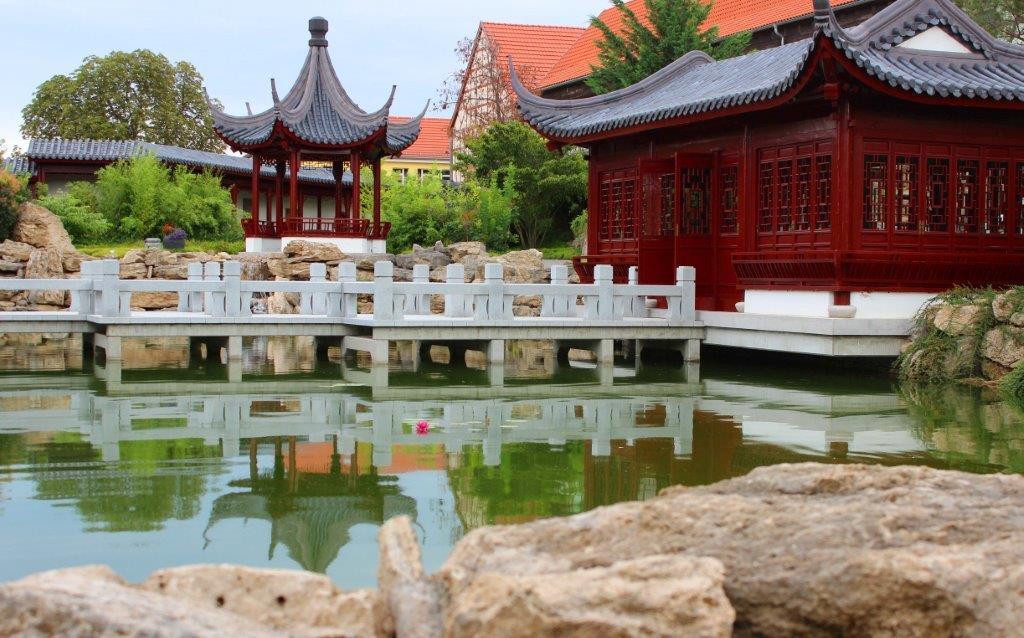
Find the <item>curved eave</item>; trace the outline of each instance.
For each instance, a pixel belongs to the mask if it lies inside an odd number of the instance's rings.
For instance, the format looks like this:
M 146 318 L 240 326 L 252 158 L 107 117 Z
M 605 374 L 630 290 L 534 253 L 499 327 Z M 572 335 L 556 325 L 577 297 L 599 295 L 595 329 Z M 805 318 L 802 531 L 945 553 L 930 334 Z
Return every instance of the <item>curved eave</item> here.
M 261 140 L 249 142 L 242 142 L 227 135 L 215 128 L 215 133 L 236 152 L 255 153 L 263 151 L 284 151 L 296 147 L 306 151 L 315 151 L 332 152 L 358 149 L 368 146 L 372 146 L 386 136 L 388 129 L 386 119 L 382 126 L 377 129 L 371 134 L 349 142 L 341 143 L 327 143 L 311 141 L 300 136 L 291 130 L 282 122 L 278 119 L 268 135 Z
M 392 156 L 400 154 L 414 144 L 420 135 L 422 125 L 422 121 L 429 109 L 430 101 L 428 100 L 424 108 L 418 115 L 406 122 L 398 124 L 389 124 L 384 147 L 384 152 Z

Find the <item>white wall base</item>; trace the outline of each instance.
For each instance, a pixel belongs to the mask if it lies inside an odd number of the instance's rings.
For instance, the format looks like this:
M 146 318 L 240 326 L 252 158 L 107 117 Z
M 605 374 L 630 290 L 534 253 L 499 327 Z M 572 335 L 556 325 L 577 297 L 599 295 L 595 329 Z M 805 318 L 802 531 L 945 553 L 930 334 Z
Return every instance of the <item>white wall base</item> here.
M 314 237 L 284 237 L 280 240 L 282 248 L 292 241 L 305 241 L 315 243 L 329 244 L 337 247 L 343 252 L 349 254 L 382 254 L 386 252 L 386 240 L 371 240 L 363 238 L 336 238 Z
M 281 239 L 271 238 L 253 238 L 247 237 L 245 240 L 245 246 L 246 252 L 253 253 L 259 253 L 280 252 L 282 248 Z
M 851 292 L 849 305 L 836 308 L 834 293 L 826 291 L 781 291 L 749 290 L 744 292 L 743 313 L 747 314 L 804 317 L 875 319 L 910 319 L 938 293 L 857 292 Z

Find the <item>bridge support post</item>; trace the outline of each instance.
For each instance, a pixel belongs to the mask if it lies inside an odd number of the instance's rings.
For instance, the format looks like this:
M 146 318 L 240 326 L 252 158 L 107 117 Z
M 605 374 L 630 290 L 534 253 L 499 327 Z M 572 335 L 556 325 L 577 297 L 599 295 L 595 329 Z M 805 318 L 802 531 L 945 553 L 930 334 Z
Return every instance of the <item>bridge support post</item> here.
M 690 339 L 682 343 L 680 347 L 680 351 L 683 356 L 684 363 L 688 363 L 699 362 L 701 359 L 701 341 L 697 339 Z
M 105 355 L 106 361 L 120 361 L 123 356 L 122 338 L 117 336 L 111 336 L 103 334 L 97 334 L 94 338 L 95 344 L 98 348 L 103 350 Z
M 387 366 L 389 361 L 389 341 L 381 339 L 375 339 L 371 337 L 355 337 L 349 336 L 343 338 L 342 345 L 343 354 L 346 355 L 351 351 L 356 351 L 367 352 L 371 358 L 371 363 L 375 366 Z
M 615 342 L 611 339 L 602 339 L 597 342 L 594 348 L 594 353 L 597 359 L 598 365 L 607 364 L 612 364 L 614 361 L 614 350 Z
M 487 348 L 487 359 L 489 364 L 504 364 L 505 360 L 505 348 L 506 344 L 505 340 L 489 340 Z
M 227 358 L 229 362 L 234 361 L 241 361 L 243 352 L 243 338 L 240 336 L 229 336 L 227 339 Z

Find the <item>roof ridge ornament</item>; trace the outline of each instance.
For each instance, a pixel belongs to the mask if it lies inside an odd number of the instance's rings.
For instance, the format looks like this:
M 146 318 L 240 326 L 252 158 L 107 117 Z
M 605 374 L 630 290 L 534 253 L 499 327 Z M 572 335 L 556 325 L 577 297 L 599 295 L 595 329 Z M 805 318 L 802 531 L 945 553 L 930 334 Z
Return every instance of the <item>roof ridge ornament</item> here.
M 272 97 L 275 113 L 280 113 L 280 98 L 277 90 L 275 78 L 270 78 Z
M 309 46 L 314 47 L 328 47 L 328 42 L 326 36 L 328 29 L 328 22 L 324 17 L 316 16 L 309 20 L 309 30 L 311 37 L 309 41 Z
M 814 16 L 814 22 L 816 27 L 826 27 L 830 24 L 833 12 L 829 0 L 813 0 Z

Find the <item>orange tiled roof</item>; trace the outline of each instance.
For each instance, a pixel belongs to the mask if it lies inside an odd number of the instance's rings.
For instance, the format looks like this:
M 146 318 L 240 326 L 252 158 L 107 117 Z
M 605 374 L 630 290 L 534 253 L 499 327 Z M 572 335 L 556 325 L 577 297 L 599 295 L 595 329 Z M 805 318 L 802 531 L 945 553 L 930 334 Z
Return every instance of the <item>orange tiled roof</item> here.
M 506 57 L 511 56 L 516 70 L 527 84 L 539 82 L 550 73 L 555 64 L 560 60 L 586 30 L 580 27 L 529 25 L 486 22 L 481 22 L 480 27 L 496 48 L 501 62 L 504 66 Z
M 420 134 L 416 141 L 402 153 L 401 158 L 408 159 L 426 159 L 451 160 L 451 146 L 449 134 L 450 120 L 446 118 L 426 118 L 422 120 Z M 405 122 L 412 118 L 407 117 L 393 116 L 388 121 L 395 124 Z
M 707 22 L 718 27 L 720 36 L 726 36 L 814 14 L 812 0 L 715 0 Z M 599 63 L 597 43 L 602 37 L 601 31 L 592 25 L 584 31 L 563 56 L 552 68 L 540 83 L 541 87 L 549 87 L 590 76 L 591 68 Z M 615 32 L 621 32 L 624 26 L 624 15 L 613 7 L 602 12 L 598 17 Z M 630 0 L 626 5 L 643 21 L 646 17 L 646 7 L 643 0 Z M 849 3 L 854 0 L 832 0 L 833 7 Z

